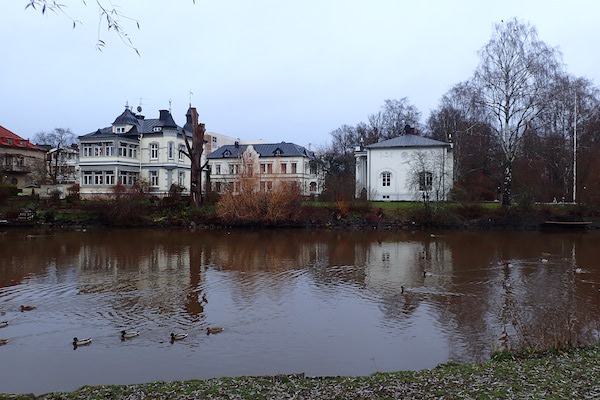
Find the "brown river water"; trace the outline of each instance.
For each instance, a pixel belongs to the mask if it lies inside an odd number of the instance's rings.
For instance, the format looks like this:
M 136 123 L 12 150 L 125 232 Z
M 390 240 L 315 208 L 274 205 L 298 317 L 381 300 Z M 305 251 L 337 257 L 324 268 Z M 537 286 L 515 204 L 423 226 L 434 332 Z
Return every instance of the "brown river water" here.
M 431 368 L 442 362 L 485 362 L 494 349 L 596 341 L 600 334 L 600 232 L 419 232 L 241 231 L 195 231 L 162 229 L 62 231 L 46 232 L 10 229 L 0 232 L 0 321 L 10 322 L 0 333 L 9 343 L 0 346 L 0 393 L 37 393 L 72 390 L 83 385 L 120 384 L 227 376 L 305 373 L 309 376 L 365 375 L 380 371 Z M 118 333 L 127 328 L 141 332 L 137 337 L 121 341 Z M 73 338 L 93 338 L 90 345 L 73 348 Z M 186 339 L 170 343 L 169 333 L 188 333 Z M 207 327 L 223 327 L 223 333 L 206 335 Z M 22 305 L 37 307 L 30 311 L 19 311 Z

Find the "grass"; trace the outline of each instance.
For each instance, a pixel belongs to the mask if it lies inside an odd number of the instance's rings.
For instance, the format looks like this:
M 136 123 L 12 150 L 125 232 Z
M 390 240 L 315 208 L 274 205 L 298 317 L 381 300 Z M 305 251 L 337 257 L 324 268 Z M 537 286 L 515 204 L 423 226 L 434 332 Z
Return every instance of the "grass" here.
M 529 352 L 482 364 L 468 364 L 462 365 L 450 362 L 429 370 L 379 373 L 364 377 L 306 377 L 302 374 L 262 377 L 221 378 L 172 382 L 157 382 L 135 385 L 84 387 L 70 393 L 52 393 L 36 397 L 49 400 L 126 398 L 131 399 L 247 399 L 261 400 L 274 399 L 396 399 L 400 398 L 423 399 L 461 399 L 465 398 L 482 399 L 547 399 L 600 398 L 600 343 L 593 346 L 557 351 Z M 0 399 L 31 399 L 31 395 L 0 395 Z

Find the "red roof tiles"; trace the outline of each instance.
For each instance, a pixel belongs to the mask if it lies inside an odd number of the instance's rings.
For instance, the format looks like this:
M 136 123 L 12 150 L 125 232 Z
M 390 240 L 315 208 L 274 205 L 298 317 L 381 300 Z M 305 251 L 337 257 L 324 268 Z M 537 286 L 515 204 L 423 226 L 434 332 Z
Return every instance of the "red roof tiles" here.
M 33 144 L 27 139 L 25 139 L 15 134 L 2 126 L 0 126 L 0 146 L 12 147 L 19 148 L 24 148 L 36 150 L 43 150 L 43 149 Z

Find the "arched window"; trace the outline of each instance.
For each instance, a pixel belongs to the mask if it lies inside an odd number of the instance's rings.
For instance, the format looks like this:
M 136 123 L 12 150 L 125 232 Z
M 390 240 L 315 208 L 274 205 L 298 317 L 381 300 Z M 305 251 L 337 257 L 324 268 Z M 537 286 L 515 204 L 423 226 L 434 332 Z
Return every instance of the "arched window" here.
M 427 191 L 432 189 L 433 179 L 433 175 L 431 172 L 425 171 L 419 173 L 419 190 L 423 191 Z
M 316 192 L 317 190 L 317 183 L 315 182 L 310 182 L 310 192 Z
M 387 187 L 391 186 L 391 174 L 389 171 L 385 171 L 381 173 L 382 185 L 382 186 Z

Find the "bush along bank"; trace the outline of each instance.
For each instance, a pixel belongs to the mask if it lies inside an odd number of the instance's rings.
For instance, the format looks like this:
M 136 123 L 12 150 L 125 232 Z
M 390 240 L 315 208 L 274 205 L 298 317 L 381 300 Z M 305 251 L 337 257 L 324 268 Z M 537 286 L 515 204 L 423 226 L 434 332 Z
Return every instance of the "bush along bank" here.
M 483 364 L 465 364 L 447 363 L 429 370 L 380 373 L 365 377 L 306 377 L 302 374 L 259 377 L 217 378 L 213 379 L 112 386 L 83 387 L 71 393 L 52 393 L 38 396 L 30 395 L 0 395 L 4 399 L 157 399 L 250 399 L 257 400 L 304 399 L 309 400 L 328 399 L 398 399 L 402 398 L 421 399 L 583 399 L 600 398 L 600 345 L 556 351 L 512 353 Z
M 240 202 L 234 198 L 197 208 L 191 207 L 187 199 L 167 197 L 162 199 L 144 196 L 131 196 L 122 195 L 109 198 L 85 201 L 77 200 L 42 200 L 22 198 L 0 204 L 0 219 L 2 225 L 92 226 L 119 226 L 132 227 L 153 226 L 242 227 L 279 227 L 345 229 L 387 229 L 392 230 L 421 228 L 522 229 L 536 229 L 550 219 L 585 220 L 593 222 L 592 228 L 599 227 L 600 209 L 583 205 L 551 205 L 502 207 L 497 203 L 427 203 L 407 202 L 389 203 L 367 202 L 337 202 L 327 203 L 295 201 L 287 198 L 268 199 L 264 201 Z

